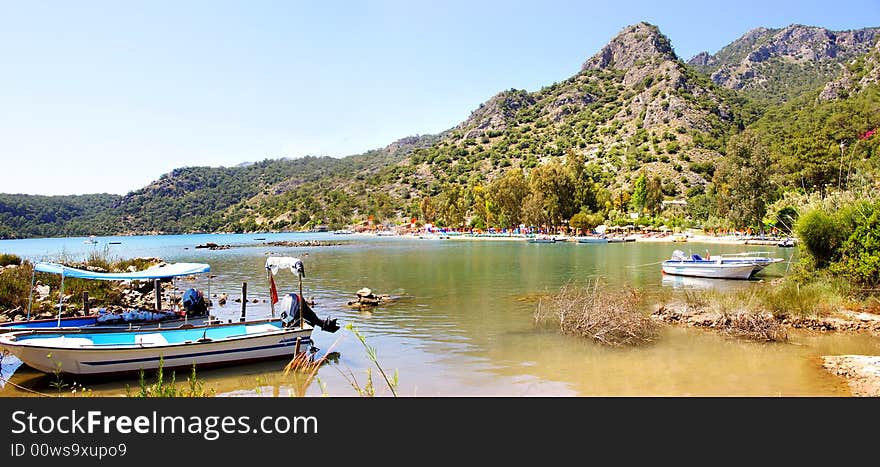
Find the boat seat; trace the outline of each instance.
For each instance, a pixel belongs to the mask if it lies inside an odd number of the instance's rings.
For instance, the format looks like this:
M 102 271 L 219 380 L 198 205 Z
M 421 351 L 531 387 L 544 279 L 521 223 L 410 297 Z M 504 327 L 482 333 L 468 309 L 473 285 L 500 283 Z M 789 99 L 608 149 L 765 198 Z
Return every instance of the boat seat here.
M 698 254 L 693 254 L 692 257 L 693 260 L 696 261 L 703 261 L 703 258 Z
M 158 333 L 153 333 L 149 334 L 135 335 L 135 344 L 142 345 L 166 345 L 169 343 L 166 339 L 162 334 Z
M 246 333 L 249 334 L 261 333 L 265 332 L 278 331 L 279 328 L 270 324 L 261 324 L 257 325 L 251 325 L 246 327 Z
M 70 348 L 89 347 L 94 345 L 94 343 L 91 339 L 79 337 L 60 336 L 60 337 L 43 338 L 35 339 L 28 339 L 22 340 L 22 345 L 34 345 L 54 347 L 65 348 Z

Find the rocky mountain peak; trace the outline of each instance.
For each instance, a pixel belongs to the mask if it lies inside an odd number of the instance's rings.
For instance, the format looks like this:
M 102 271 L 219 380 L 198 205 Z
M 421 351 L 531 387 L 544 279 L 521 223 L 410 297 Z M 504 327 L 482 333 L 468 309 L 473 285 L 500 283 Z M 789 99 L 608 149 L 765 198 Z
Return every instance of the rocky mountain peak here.
M 582 66 L 582 70 L 610 69 L 629 69 L 639 62 L 652 60 L 656 58 L 672 60 L 677 59 L 668 38 L 660 32 L 657 27 L 648 23 L 643 22 L 626 27 L 605 46 Z
M 755 28 L 713 55 L 707 56 L 701 54 L 690 60 L 689 64 L 711 77 L 716 84 L 729 88 L 758 93 L 763 96 L 783 100 L 790 94 L 815 86 L 839 73 L 841 64 L 869 51 L 880 34 L 880 28 L 866 28 L 857 30 L 835 31 L 815 26 L 793 24 L 779 29 Z
M 710 62 L 711 56 L 707 51 L 702 51 L 690 59 L 686 62 L 690 65 L 700 67 L 708 66 Z

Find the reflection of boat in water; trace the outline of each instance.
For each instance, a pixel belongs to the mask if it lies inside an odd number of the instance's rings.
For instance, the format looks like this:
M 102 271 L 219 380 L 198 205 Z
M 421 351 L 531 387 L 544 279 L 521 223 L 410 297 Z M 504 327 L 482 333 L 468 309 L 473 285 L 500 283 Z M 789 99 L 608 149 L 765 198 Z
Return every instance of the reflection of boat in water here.
M 737 279 L 749 279 L 769 265 L 774 263 L 784 261 L 780 258 L 774 258 L 758 256 L 745 256 L 751 253 L 728 255 L 722 255 L 704 259 L 700 255 L 694 254 L 689 256 L 680 250 L 675 250 L 671 258 L 662 263 L 662 270 L 663 274 L 708 278 Z
M 661 284 L 662 286 L 680 290 L 707 290 L 730 291 L 753 285 L 751 281 L 739 281 L 698 277 L 663 274 Z

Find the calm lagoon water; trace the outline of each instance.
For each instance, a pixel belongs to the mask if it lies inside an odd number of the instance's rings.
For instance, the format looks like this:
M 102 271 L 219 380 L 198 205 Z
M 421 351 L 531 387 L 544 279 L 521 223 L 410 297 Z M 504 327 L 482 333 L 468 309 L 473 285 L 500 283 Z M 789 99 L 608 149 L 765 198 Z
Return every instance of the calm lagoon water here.
M 229 303 L 212 311 L 223 319 L 238 319 L 241 304 L 233 302 L 245 280 L 248 284 L 248 297 L 259 301 L 247 305 L 248 317 L 269 317 L 264 260 L 269 254 L 299 256 L 305 264 L 304 294 L 315 299 L 318 315 L 337 317 L 341 325 L 352 324 L 377 349 L 379 362 L 387 372 L 399 372 L 399 395 L 413 396 L 849 396 L 845 382 L 821 369 L 818 356 L 833 354 L 880 354 L 880 340 L 867 335 L 830 335 L 795 333 L 791 344 L 770 344 L 733 340 L 708 331 L 667 326 L 656 344 L 632 349 L 610 349 L 534 326 L 535 295 L 556 291 L 564 284 L 600 278 L 611 286 L 634 286 L 649 293 L 665 290 L 680 294 L 683 288 L 702 285 L 689 280 L 662 278 L 658 264 L 676 249 L 703 254 L 767 251 L 789 260 L 795 250 L 764 246 L 714 245 L 694 243 L 556 244 L 529 244 L 523 241 L 428 240 L 350 235 L 281 233 L 277 234 L 220 234 L 97 238 L 98 244 L 84 244 L 85 238 L 41 239 L 0 241 L 0 250 L 38 260 L 86 256 L 93 248 L 118 257 L 156 256 L 170 262 L 191 261 L 210 263 L 215 277 L 196 284 L 212 294 L 228 293 Z M 309 385 L 307 395 L 356 396 L 349 380 L 353 377 L 363 386 L 370 363 L 362 346 L 350 331 L 343 329 L 333 334 L 317 330 L 312 334 L 321 355 L 331 352 L 336 358 L 317 372 L 320 382 Z M 291 394 L 292 381 L 281 373 L 285 360 L 200 371 L 206 385 L 222 396 L 266 396 Z M 51 377 L 22 366 L 16 368 L 5 360 L 4 377 L 18 385 L 51 393 Z M 370 310 L 351 309 L 345 305 L 362 286 L 398 297 L 396 302 Z M 122 395 L 126 386 L 137 387 L 136 379 L 85 382 L 98 395 Z M 761 274 L 765 282 L 721 281 L 723 287 L 765 287 L 767 280 L 786 274 L 787 261 L 769 267 Z M 263 243 L 271 240 L 336 240 L 343 245 L 316 247 L 272 247 Z M 282 272 L 276 279 L 280 292 L 297 290 L 295 279 Z M 391 395 L 374 367 L 373 379 L 378 395 Z M 205 242 L 233 245 L 227 250 L 194 249 Z M 6 383 L 0 395 L 28 395 L 23 391 Z

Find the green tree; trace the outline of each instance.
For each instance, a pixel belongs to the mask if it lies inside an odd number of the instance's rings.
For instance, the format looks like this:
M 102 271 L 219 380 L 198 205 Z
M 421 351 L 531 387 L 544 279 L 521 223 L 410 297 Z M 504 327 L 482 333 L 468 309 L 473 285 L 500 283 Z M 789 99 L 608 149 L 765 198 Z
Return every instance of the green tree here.
M 550 224 L 551 221 L 545 209 L 545 205 L 546 201 L 544 195 L 540 192 L 530 192 L 523 202 L 522 213 L 523 221 L 526 225 L 539 227 Z
M 771 159 L 768 148 L 754 131 L 747 131 L 730 139 L 726 156 L 716 171 L 714 179 L 719 205 L 719 213 L 726 216 L 736 225 L 741 227 L 752 226 L 761 226 L 771 192 L 771 186 L 769 176 Z
M 586 233 L 600 225 L 604 222 L 604 217 L 597 213 L 588 213 L 583 211 L 573 215 L 569 222 L 569 226 L 572 228 Z
M 422 218 L 425 223 L 433 223 L 436 218 L 436 209 L 433 200 L 431 196 L 426 195 L 422 199 L 419 205 Z
M 646 205 L 647 189 L 647 178 L 643 169 L 634 183 L 634 187 L 631 199 L 632 206 L 637 212 L 641 214 Z
M 487 206 L 491 213 L 494 209 L 498 216 L 497 221 L 504 227 L 510 227 L 521 223 L 522 204 L 529 192 L 529 187 L 522 171 L 518 168 L 511 168 L 491 183 L 488 188 L 487 198 L 489 202 Z
M 647 183 L 645 189 L 645 203 L 644 201 L 645 210 L 652 216 L 656 216 L 661 212 L 663 197 L 662 184 L 660 178 L 654 175 Z
M 533 169 L 529 175 L 529 187 L 532 193 L 541 193 L 543 200 L 543 208 L 549 223 L 553 225 L 562 225 L 562 222 L 578 211 L 575 201 L 575 186 L 571 177 L 557 160 L 553 159 L 549 162 Z

